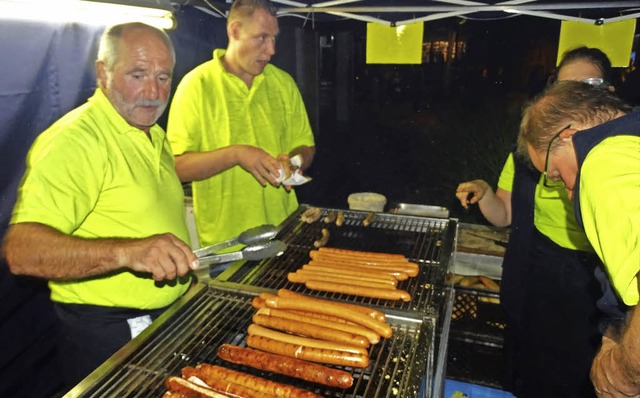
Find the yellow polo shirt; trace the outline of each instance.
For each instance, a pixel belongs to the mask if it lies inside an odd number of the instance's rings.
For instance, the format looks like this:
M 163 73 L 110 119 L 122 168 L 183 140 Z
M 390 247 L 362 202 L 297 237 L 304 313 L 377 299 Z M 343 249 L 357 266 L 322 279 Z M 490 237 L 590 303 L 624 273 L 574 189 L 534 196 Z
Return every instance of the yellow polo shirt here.
M 189 244 L 183 208 L 183 191 L 175 170 L 174 160 L 163 130 L 157 124 L 151 128 L 151 142 L 144 132 L 129 125 L 116 111 L 99 88 L 88 102 L 65 115 L 39 136 L 27 156 L 27 168 L 13 213 L 11 223 L 34 222 L 45 224 L 72 236 L 87 238 L 117 237 L 122 238 L 141 238 L 156 234 L 170 232 Z M 145 309 L 161 308 L 172 303 L 186 291 L 190 282 L 190 276 L 181 278 L 178 283 L 157 283 L 147 274 L 137 274 L 125 269 L 108 274 L 79 280 L 49 283 L 52 300 L 59 302 Z
M 614 288 L 625 303 L 630 306 L 636 305 L 639 300 L 637 274 L 640 270 L 640 137 L 622 135 L 605 139 L 591 150 L 583 163 L 580 175 L 580 207 L 586 233 L 596 252 L 604 263 Z
M 563 248 L 592 252 L 593 249 L 582 228 L 578 226 L 574 216 L 573 204 L 564 188 L 558 189 L 544 187 L 542 175 L 536 187 L 534 202 L 534 225 L 541 233 Z M 506 191 L 512 191 L 515 168 L 512 152 L 507 159 L 499 178 L 498 187 Z
M 244 144 L 258 147 L 275 157 L 282 153 L 289 153 L 299 146 L 314 146 L 314 139 L 303 101 L 294 80 L 285 72 L 272 65 L 267 65 L 262 73 L 254 78 L 251 89 L 236 76 L 226 71 L 219 60 L 226 50 L 219 49 L 214 51 L 213 59 L 197 67 L 186 75 L 178 86 L 169 113 L 167 132 L 174 154 L 210 151 L 237 144 Z M 261 186 L 251 174 L 240 167 L 236 166 L 210 178 L 192 183 L 194 210 L 200 245 L 205 246 L 234 237 L 248 228 L 267 223 L 278 225 L 297 209 L 298 203 L 294 191 L 288 192 L 281 187 Z

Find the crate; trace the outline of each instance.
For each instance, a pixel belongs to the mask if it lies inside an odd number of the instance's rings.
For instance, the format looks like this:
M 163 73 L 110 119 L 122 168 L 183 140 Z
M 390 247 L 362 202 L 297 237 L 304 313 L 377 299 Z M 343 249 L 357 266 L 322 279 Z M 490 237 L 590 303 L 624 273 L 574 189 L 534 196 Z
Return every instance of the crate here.
M 498 293 L 486 290 L 468 288 L 456 286 L 454 291 L 455 297 L 452 311 L 451 330 L 456 332 L 468 334 L 470 339 L 477 335 L 478 340 L 483 340 L 485 336 L 492 338 L 502 338 L 506 324 L 502 310 L 500 306 Z
M 456 286 L 448 344 L 447 372 L 447 378 L 464 382 L 498 389 L 502 389 L 504 331 L 506 324 L 499 302 L 499 293 L 490 291 Z

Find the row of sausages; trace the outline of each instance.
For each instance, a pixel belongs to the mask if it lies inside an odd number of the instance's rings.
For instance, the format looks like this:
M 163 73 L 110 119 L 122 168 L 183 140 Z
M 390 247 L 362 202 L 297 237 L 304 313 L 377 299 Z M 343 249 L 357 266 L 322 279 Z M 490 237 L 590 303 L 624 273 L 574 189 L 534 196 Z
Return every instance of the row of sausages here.
M 309 252 L 311 260 L 295 272 L 289 273 L 287 277 L 291 283 L 303 283 L 308 289 L 322 291 L 368 297 L 393 300 L 411 301 L 411 295 L 406 291 L 397 288 L 398 282 L 417 276 L 419 272 L 419 266 L 409 261 L 404 255 L 360 251 L 326 247 L 322 247 Z
M 354 383 L 351 372 L 327 366 L 327 364 L 355 368 L 363 368 L 369 365 L 368 348 L 373 344 L 377 344 L 382 337 L 389 338 L 393 332 L 382 312 L 362 306 L 313 298 L 280 288 L 277 295 L 263 293 L 251 302 L 256 310 L 252 318 L 253 323 L 248 327 L 247 348 L 224 344 L 218 348 L 217 355 L 222 360 L 280 374 L 331 387 L 348 388 Z M 200 364 L 194 367 L 182 368 L 182 377 L 174 376 L 166 380 L 167 392 L 164 398 L 228 397 L 319 397 L 310 391 L 218 366 L 207 364 Z

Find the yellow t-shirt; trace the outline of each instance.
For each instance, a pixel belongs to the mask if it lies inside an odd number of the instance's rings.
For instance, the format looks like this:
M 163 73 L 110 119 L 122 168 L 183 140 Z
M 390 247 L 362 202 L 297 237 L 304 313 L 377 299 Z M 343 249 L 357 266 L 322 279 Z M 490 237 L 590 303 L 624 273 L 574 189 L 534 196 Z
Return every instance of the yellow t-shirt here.
M 267 65 L 262 73 L 254 78 L 251 89 L 236 76 L 226 71 L 219 60 L 226 50 L 214 50 L 213 59 L 197 67 L 185 76 L 178 86 L 169 113 L 167 132 L 174 154 L 179 155 L 188 152 L 210 151 L 236 144 L 244 144 L 258 147 L 275 157 L 282 153 L 288 153 L 299 146 L 314 146 L 314 140 L 303 101 L 293 79 L 288 74 L 272 65 Z M 278 225 L 299 206 L 294 192 L 286 192 L 283 187 L 262 186 L 252 175 L 238 165 L 210 178 L 192 183 L 194 209 L 200 245 L 205 246 L 231 238 L 249 228 L 266 223 Z
M 152 142 L 142 131 L 131 126 L 119 115 L 99 88 L 88 102 L 65 115 L 39 136 L 27 156 L 27 168 L 13 213 L 11 223 L 34 222 L 45 224 L 72 236 L 87 238 L 117 237 L 138 238 L 170 232 L 187 243 L 189 238 L 184 217 L 183 191 L 175 170 L 174 160 L 164 132 L 157 124 L 151 128 Z M 172 303 L 187 290 L 191 276 L 181 278 L 177 283 L 156 283 L 148 274 L 137 274 L 127 270 L 120 271 L 80 280 L 49 283 L 52 300 L 58 302 L 144 309 L 162 308 Z
M 560 246 L 568 249 L 594 252 L 583 229 L 578 226 L 574 216 L 573 204 L 568 197 L 565 188 L 557 189 L 544 187 L 542 175 L 536 187 L 534 202 L 534 225 L 539 231 Z M 499 178 L 498 187 L 506 191 L 512 191 L 515 168 L 512 152 L 507 159 Z
M 586 233 L 596 252 L 604 263 L 614 288 L 625 303 L 630 306 L 636 305 L 639 300 L 637 274 L 640 270 L 640 137 L 622 135 L 605 139 L 588 153 L 580 172 L 580 188 L 579 192 L 581 212 Z

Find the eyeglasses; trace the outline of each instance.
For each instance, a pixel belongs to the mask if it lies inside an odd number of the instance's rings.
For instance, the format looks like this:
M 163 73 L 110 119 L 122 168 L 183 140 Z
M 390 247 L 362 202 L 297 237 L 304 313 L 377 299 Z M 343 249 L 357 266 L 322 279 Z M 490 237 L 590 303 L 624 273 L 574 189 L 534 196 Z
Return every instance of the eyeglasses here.
M 582 82 L 589 84 L 596 87 L 603 86 L 608 86 L 609 84 L 602 78 L 595 78 L 591 77 L 593 78 L 587 78 L 582 80 Z
M 550 188 L 561 188 L 565 185 L 558 175 L 558 177 L 550 177 L 548 172 L 550 153 L 551 155 L 551 149 L 554 141 L 559 138 L 560 134 L 571 127 L 571 124 L 569 124 L 554 135 L 550 141 L 548 147 L 546 155 L 545 166 L 543 176 L 543 183 L 545 187 Z

